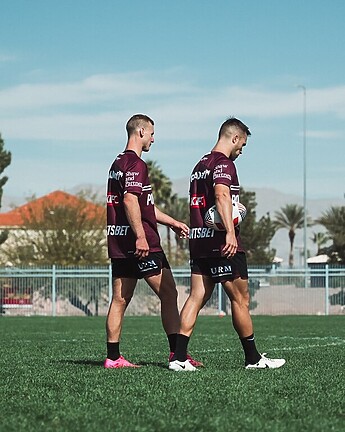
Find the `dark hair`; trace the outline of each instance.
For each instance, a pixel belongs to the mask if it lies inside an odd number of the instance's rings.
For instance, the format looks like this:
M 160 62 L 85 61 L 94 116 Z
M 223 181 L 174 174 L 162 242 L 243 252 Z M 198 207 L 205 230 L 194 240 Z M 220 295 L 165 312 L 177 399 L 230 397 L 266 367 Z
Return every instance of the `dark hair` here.
M 126 125 L 126 129 L 127 131 L 128 137 L 132 135 L 138 128 L 145 127 L 148 123 L 152 123 L 150 124 L 154 125 L 154 121 L 149 117 L 147 115 L 141 114 L 134 114 L 128 121 Z
M 249 129 L 243 122 L 236 118 L 232 117 L 229 117 L 221 126 L 219 132 L 218 139 L 219 139 L 224 135 L 228 133 L 230 128 L 232 127 L 236 128 L 243 133 L 244 133 L 248 136 L 252 135 Z

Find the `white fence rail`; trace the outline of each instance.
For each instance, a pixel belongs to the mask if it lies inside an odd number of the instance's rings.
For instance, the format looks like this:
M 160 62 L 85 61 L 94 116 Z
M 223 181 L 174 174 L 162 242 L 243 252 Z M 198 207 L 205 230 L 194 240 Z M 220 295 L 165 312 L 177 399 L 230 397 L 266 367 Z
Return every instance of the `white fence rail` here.
M 19 268 L 0 268 L 0 315 L 5 316 L 25 315 L 64 316 L 89 316 L 106 315 L 111 295 L 111 267 L 63 267 L 53 266 L 42 268 L 23 267 Z M 251 294 L 251 315 L 324 315 L 345 313 L 345 268 L 325 265 L 306 269 L 249 268 L 249 283 Z M 126 313 L 130 315 L 158 315 L 160 311 L 160 302 L 144 281 L 139 281 L 132 301 Z M 201 314 L 215 315 L 221 312 L 230 313 L 230 303 L 219 284 Z M 173 271 L 179 295 L 179 308 L 181 309 L 189 292 L 190 276 L 190 269 L 177 269 Z

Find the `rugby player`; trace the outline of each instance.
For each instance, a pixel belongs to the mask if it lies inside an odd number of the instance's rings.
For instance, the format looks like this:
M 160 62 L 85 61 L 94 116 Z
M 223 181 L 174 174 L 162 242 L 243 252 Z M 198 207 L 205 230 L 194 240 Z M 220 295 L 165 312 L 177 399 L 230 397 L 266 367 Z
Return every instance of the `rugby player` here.
M 188 225 L 174 219 L 161 211 L 155 206 L 146 163 L 141 158 L 142 152 L 148 152 L 154 141 L 154 121 L 144 114 L 136 114 L 129 119 L 126 126 L 128 140 L 124 151 L 117 156 L 109 170 L 107 192 L 107 229 L 108 251 L 112 263 L 113 293 L 106 321 L 107 345 L 107 357 L 104 363 L 105 368 L 139 367 L 124 358 L 120 353 L 119 345 L 124 314 L 132 298 L 137 281 L 143 278 L 157 295 L 161 302 L 161 315 L 163 327 L 167 335 L 170 349 L 169 361 L 175 350 L 177 333 L 180 329 L 180 321 L 177 303 L 177 294 L 176 285 L 168 262 L 160 244 L 160 239 L 157 227 L 157 222 L 170 227 L 176 234 L 187 239 L 189 232 Z M 202 365 L 188 355 L 189 360 L 194 367 Z
M 285 363 L 285 359 L 270 359 L 259 353 L 255 343 L 253 326 L 249 310 L 248 272 L 245 251 L 241 242 L 239 227 L 234 227 L 232 215 L 232 201 L 239 201 L 240 186 L 234 161 L 242 152 L 247 143 L 247 139 L 251 134 L 247 126 L 235 118 L 229 118 L 221 126 L 216 144 L 211 151 L 202 157 L 193 170 L 190 180 L 190 238 L 189 242 L 191 263 L 191 290 L 181 312 L 181 330 L 177 338 L 177 346 L 174 355 L 169 364 L 169 369 L 176 371 L 195 371 L 196 369 L 187 358 L 187 347 L 195 325 L 198 314 L 210 297 L 217 283 L 221 283 L 230 300 L 233 326 L 239 337 L 244 351 L 244 365 L 246 369 L 279 368 Z M 206 227 L 204 220 L 206 210 L 215 205 L 226 230 L 218 231 Z

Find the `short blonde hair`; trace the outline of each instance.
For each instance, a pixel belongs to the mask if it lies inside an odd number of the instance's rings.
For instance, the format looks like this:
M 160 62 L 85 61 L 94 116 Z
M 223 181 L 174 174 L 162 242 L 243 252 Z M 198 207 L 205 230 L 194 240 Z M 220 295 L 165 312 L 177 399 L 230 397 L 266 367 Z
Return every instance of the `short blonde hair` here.
M 142 114 L 134 114 L 128 121 L 126 125 L 126 130 L 129 138 L 138 128 L 144 127 L 149 123 L 153 125 L 154 125 L 154 121 L 151 118 L 146 115 Z

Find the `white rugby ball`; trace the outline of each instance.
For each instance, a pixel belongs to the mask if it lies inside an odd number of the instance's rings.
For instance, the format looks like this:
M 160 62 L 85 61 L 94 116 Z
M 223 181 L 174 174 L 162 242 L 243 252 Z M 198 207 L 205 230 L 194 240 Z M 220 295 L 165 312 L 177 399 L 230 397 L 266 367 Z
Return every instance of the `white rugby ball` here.
M 217 231 L 224 231 L 225 229 L 215 205 L 207 211 L 204 218 L 206 226 L 213 229 Z M 238 202 L 232 202 L 232 214 L 234 226 L 238 226 L 244 220 L 247 211 L 245 206 Z

